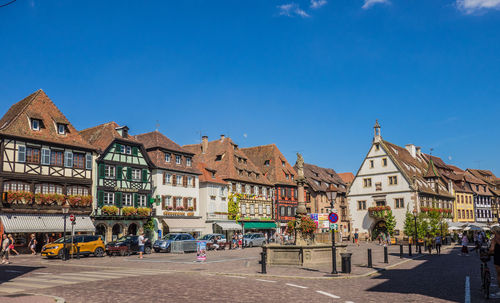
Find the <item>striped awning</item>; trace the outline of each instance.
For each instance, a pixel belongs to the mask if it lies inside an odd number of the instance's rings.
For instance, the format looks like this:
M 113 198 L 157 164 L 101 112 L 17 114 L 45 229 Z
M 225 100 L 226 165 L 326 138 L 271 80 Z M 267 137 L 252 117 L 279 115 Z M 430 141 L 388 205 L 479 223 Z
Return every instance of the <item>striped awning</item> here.
M 241 225 L 233 221 L 229 221 L 225 222 L 216 222 L 216 225 L 220 226 L 222 229 L 223 230 L 242 230 L 242 229 Z
M 64 215 L 54 215 L 42 214 L 38 215 L 26 214 L 0 214 L 0 220 L 5 232 L 10 233 L 24 233 L 47 232 L 64 232 Z M 73 226 L 74 232 L 95 232 L 95 227 L 90 217 L 81 215 L 76 215 L 75 225 Z M 71 222 L 68 215 L 66 218 L 66 227 L 67 231 L 71 231 Z
M 165 218 L 167 219 L 163 219 L 163 221 L 167 226 L 168 224 L 169 232 L 199 232 L 203 231 L 206 227 L 206 226 L 203 220 L 197 218 L 193 219 L 177 218 Z

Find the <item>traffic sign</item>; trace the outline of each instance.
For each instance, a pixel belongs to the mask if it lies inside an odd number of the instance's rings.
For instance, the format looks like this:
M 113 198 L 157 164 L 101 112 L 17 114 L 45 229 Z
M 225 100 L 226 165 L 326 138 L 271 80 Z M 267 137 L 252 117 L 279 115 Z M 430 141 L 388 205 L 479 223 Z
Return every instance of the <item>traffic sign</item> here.
M 75 217 L 72 213 L 69 217 L 70 221 L 73 222 L 75 221 Z
M 331 212 L 328 217 L 328 218 L 330 222 L 330 223 L 334 223 L 338 222 L 338 215 L 336 213 L 332 212 Z
M 330 223 L 330 230 L 334 229 L 332 230 L 338 230 L 338 224 Z

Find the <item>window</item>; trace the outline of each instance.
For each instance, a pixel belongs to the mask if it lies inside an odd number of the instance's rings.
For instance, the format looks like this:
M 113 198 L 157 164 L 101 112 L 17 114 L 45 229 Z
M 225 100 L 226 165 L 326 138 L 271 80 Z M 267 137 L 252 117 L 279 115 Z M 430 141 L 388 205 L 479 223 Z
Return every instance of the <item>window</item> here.
M 123 193 L 122 198 L 122 202 L 123 206 L 131 206 L 133 205 L 132 200 L 132 194 L 127 193 Z
M 289 174 L 285 174 L 286 179 L 288 180 L 289 178 Z
M 406 207 L 404 205 L 404 199 L 402 198 L 396 198 L 395 201 L 395 208 L 402 208 Z
M 103 202 L 105 205 L 109 205 L 114 204 L 114 193 L 110 192 L 104 192 L 103 198 Z
M 83 154 L 78 153 L 74 153 L 73 156 L 73 167 L 76 168 L 85 168 L 85 155 Z
M 286 165 L 285 166 L 285 161 L 280 161 L 282 162 L 282 166 L 285 167 Z
M 222 155 L 216 155 L 216 157 L 215 161 L 221 161 L 222 159 Z
M 91 170 L 92 168 L 92 154 L 88 153 L 87 155 L 86 153 L 86 168 L 87 170 Z
M 270 164 L 270 160 L 265 160 L 264 164 L 265 166 L 269 166 Z
M 372 185 L 372 183 L 371 178 L 364 178 L 363 181 L 363 187 L 371 187 Z
M 390 176 L 388 177 L 389 181 L 389 185 L 397 185 L 397 176 Z
M 7 191 L 31 191 L 30 184 L 18 181 L 8 181 L 4 183 L 4 192 Z
M 280 208 L 280 214 L 281 216 L 285 216 L 285 208 L 286 207 L 282 206 Z
M 172 176 L 170 174 L 166 173 L 165 174 L 165 182 L 166 184 L 170 184 L 172 181 Z
M 189 167 L 193 166 L 192 165 L 192 159 L 190 158 L 186 158 L 186 165 Z
M 250 204 L 250 214 L 253 215 L 255 214 L 255 205 L 254 204 Z
M 269 216 L 271 213 L 271 206 L 270 205 L 266 205 L 266 212 Z
M 70 195 L 88 195 L 89 193 L 89 189 L 85 187 L 79 186 L 70 186 L 68 187 L 67 188 L 67 194 Z M 56 186 L 56 192 L 58 192 L 58 186 Z M 62 187 L 61 189 L 61 194 L 62 192 Z
M 374 168 L 374 160 L 370 160 L 370 168 Z
M 165 199 L 165 205 L 168 206 L 173 206 L 172 203 L 172 197 L 170 196 L 166 196 Z
M 20 162 L 26 162 L 26 146 L 22 145 L 21 144 L 18 148 L 18 154 L 17 161 Z
M 65 154 L 65 166 L 68 167 L 73 167 L 73 153 L 70 151 L 66 151 Z
M 378 206 L 385 206 L 386 205 L 386 201 L 384 200 L 380 200 L 382 201 L 375 201 L 377 207 Z
M 183 185 L 182 184 L 182 176 L 178 175 L 176 177 L 176 184 L 179 186 Z
M 246 215 L 246 204 L 241 204 L 241 211 L 242 215 Z
M 50 164 L 53 165 L 58 166 L 62 166 L 63 164 L 63 152 L 61 151 L 56 151 L 52 150 L 51 152 L 50 159 Z
M 387 165 L 387 158 L 383 158 L 382 160 L 382 164 L 385 168 Z
M 378 151 L 380 148 L 379 144 L 375 144 L 375 149 Z
M 193 200 L 193 198 L 188 198 L 188 204 L 187 202 L 188 207 L 194 207 Z
M 261 216 L 263 213 L 263 205 L 262 204 L 258 204 L 258 212 Z
M 41 164 L 45 165 L 49 165 L 50 163 L 50 149 L 46 148 L 42 148 L 41 153 L 42 151 Z
M 140 181 L 141 179 L 141 170 L 139 169 L 132 169 L 132 180 L 136 181 Z
M 211 174 L 212 179 L 215 179 L 215 172 L 212 171 Z
M 237 193 L 241 193 L 242 187 L 243 186 L 239 183 L 237 183 L 236 186 L 236 191 Z
M 63 135 L 65 134 L 66 130 L 66 126 L 63 124 L 58 123 L 57 126 L 57 130 L 58 134 Z
M 115 166 L 105 165 L 105 175 L 104 173 L 105 178 L 112 179 L 116 178 L 115 177 Z
M 250 194 L 251 193 L 250 190 L 250 186 L 249 185 L 245 185 L 245 192 L 246 194 Z
M 181 156 L 180 155 L 176 155 L 176 164 L 179 165 L 181 164 Z
M 31 122 L 31 126 L 32 130 L 39 131 L 40 129 L 40 120 L 36 119 L 32 119 Z
M 366 201 L 358 201 L 358 210 L 366 210 Z
M 36 148 L 26 147 L 26 161 L 27 163 L 38 164 L 40 163 L 40 149 Z
M 170 162 L 171 160 L 171 154 L 169 153 L 165 153 L 165 162 Z

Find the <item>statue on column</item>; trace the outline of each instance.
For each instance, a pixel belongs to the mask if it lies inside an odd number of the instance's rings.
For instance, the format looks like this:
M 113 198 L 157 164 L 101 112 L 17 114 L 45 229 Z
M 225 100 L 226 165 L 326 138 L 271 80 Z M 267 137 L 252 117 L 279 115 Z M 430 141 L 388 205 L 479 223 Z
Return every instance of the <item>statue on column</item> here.
M 298 179 L 303 179 L 304 177 L 304 173 L 303 169 L 304 165 L 304 161 L 303 156 L 299 153 L 297 153 L 297 155 L 296 166 L 298 175 Z

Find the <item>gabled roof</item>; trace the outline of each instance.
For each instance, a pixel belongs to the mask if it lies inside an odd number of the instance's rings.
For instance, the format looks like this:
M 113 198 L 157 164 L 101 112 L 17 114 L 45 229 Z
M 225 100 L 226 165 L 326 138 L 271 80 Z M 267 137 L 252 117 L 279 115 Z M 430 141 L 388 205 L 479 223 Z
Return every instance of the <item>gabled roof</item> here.
M 83 148 L 89 150 L 95 150 L 95 148 L 83 139 L 78 132 L 59 109 L 45 93 L 44 91 L 40 89 L 22 100 L 12 105 L 5 115 L 0 120 L 0 135 L 12 136 L 52 143 Z M 42 121 L 40 130 L 36 131 L 31 129 L 31 119 L 37 119 Z M 57 123 L 66 124 L 66 133 L 63 135 L 57 134 Z
M 285 185 L 296 186 L 294 179 L 296 172 L 293 167 L 292 167 L 274 143 L 269 145 L 259 146 L 241 149 L 264 174 L 269 180 L 276 185 Z M 268 165 L 266 165 L 266 161 L 270 161 Z M 285 176 L 288 175 L 288 180 Z
M 112 121 L 112 122 L 105 123 L 97 126 L 80 131 L 81 136 L 86 140 L 93 146 L 97 148 L 101 153 L 105 151 L 108 146 L 114 141 L 117 140 L 130 143 L 134 145 L 140 145 L 142 144 L 133 137 L 129 135 L 127 138 L 123 138 L 116 129 L 120 127 L 116 122 Z
M 440 176 L 440 175 L 437 170 L 434 164 L 434 162 L 432 158 L 430 158 L 428 164 L 427 170 L 424 176 L 426 178 L 439 178 Z
M 308 185 L 313 191 L 318 192 L 326 192 L 330 185 L 334 185 L 334 190 L 341 192 L 346 192 L 346 185 L 333 169 L 320 167 L 312 164 L 304 163 L 304 176 Z
M 353 181 L 355 177 L 353 173 L 349 172 L 344 172 L 346 173 L 337 173 L 338 176 L 342 179 L 345 184 L 351 184 Z
M 199 182 L 202 183 L 213 183 L 223 185 L 227 185 L 227 182 L 226 182 L 218 175 L 216 170 L 208 167 L 205 163 L 198 162 L 196 167 L 200 170 L 201 174 L 199 177 Z
M 138 140 L 143 143 L 147 150 L 160 148 L 165 150 L 187 154 L 193 155 L 193 154 L 176 143 L 170 139 L 160 132 L 156 130 L 156 131 L 151 132 L 133 136 Z
M 266 178 L 262 172 L 238 147 L 229 137 L 207 142 L 207 149 L 205 153 L 202 153 L 202 144 L 187 145 L 182 147 L 196 155 L 195 160 L 205 164 L 207 166 L 217 171 L 217 175 L 222 179 L 227 181 L 232 180 L 256 184 L 269 185 L 273 184 Z
M 500 196 L 500 189 L 495 189 L 496 186 L 498 186 L 497 181 L 498 179 L 491 171 L 487 170 L 471 169 L 467 169 L 465 174 L 468 174 L 470 179 L 474 179 L 481 180 L 484 184 L 488 185 L 489 193 L 494 195 L 496 196 Z M 475 186 L 472 186 L 473 191 L 481 195 L 488 195 L 482 192 L 483 192 L 480 185 L 479 192 Z

